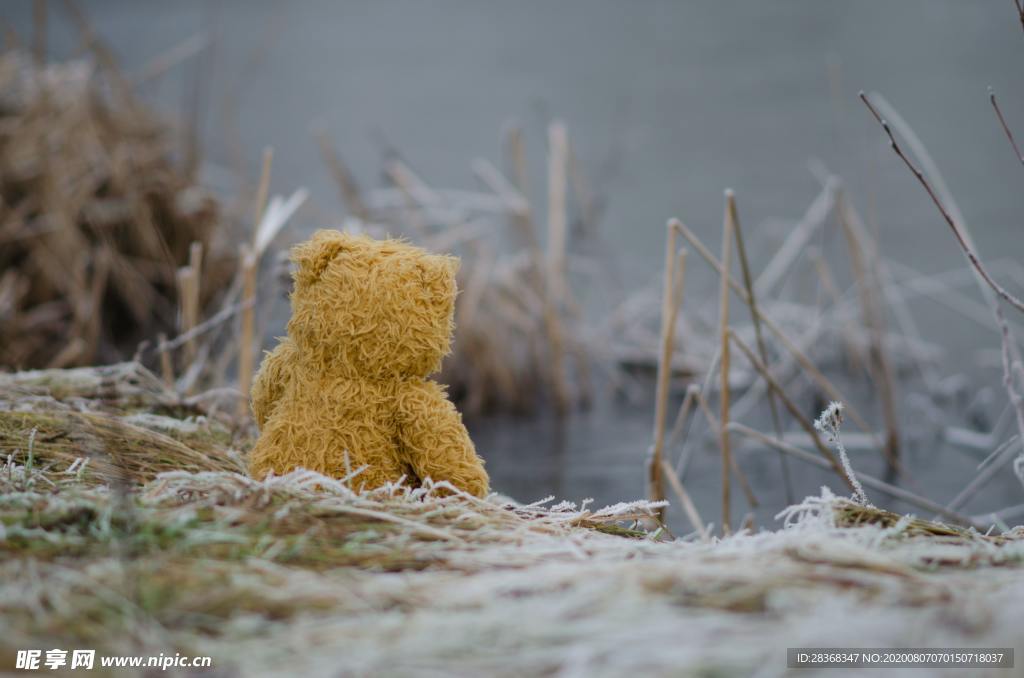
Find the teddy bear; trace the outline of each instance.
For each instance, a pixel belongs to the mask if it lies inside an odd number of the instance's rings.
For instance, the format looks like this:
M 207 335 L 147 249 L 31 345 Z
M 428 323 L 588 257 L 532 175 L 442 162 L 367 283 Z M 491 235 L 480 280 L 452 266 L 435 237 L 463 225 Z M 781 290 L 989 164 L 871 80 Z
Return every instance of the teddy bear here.
M 351 481 L 354 487 L 373 488 L 402 478 L 415 485 L 428 477 L 480 497 L 488 493 L 489 478 L 456 408 L 447 398 L 445 388 L 427 377 L 437 371 L 450 349 L 459 259 L 430 253 L 405 242 L 322 229 L 290 252 L 295 269 L 287 334 L 264 359 L 252 385 L 251 400 L 260 435 L 250 455 L 250 473 L 259 479 L 271 471 L 279 475 L 301 467 L 340 479 L 365 466 Z

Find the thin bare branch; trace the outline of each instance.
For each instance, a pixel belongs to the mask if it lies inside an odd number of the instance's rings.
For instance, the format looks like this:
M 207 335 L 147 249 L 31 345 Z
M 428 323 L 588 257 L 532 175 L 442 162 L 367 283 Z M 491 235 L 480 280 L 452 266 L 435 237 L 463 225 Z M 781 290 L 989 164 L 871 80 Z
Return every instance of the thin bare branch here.
M 863 91 L 858 95 L 882 127 L 889 139 L 891 148 L 899 157 L 922 185 L 946 222 L 956 237 L 957 241 L 968 260 L 987 285 L 1000 297 L 1019 311 L 1024 313 L 1024 303 L 996 282 L 989 273 L 968 243 L 957 224 L 939 198 L 926 177 L 909 158 L 904 152 L 896 140 L 886 120 L 882 117 Z
M 1006 121 L 1000 108 L 993 89 L 989 87 L 989 96 L 991 104 L 996 114 L 1000 124 L 1018 160 L 1024 165 L 1024 154 L 1022 154 Z M 1019 3 L 1021 0 L 1014 0 Z

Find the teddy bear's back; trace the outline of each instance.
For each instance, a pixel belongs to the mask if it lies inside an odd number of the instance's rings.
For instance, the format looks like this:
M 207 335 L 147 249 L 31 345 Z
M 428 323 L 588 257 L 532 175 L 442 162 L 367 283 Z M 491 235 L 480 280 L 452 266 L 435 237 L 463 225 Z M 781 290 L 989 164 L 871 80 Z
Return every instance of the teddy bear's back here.
M 250 463 L 253 474 L 259 477 L 271 470 L 279 476 L 300 467 L 316 471 L 332 477 L 343 478 L 364 466 L 368 467 L 353 478 L 352 486 L 373 488 L 409 475 L 409 468 L 400 455 L 395 409 L 396 395 L 402 383 L 389 380 L 336 379 L 326 380 L 316 375 L 304 375 L 291 381 L 266 424 L 252 453 Z

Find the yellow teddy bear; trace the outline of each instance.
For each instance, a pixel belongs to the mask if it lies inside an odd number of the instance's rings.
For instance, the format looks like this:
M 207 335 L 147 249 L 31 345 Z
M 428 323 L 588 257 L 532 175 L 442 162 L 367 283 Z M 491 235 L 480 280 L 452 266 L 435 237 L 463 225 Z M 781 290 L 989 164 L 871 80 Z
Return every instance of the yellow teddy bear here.
M 279 475 L 301 467 L 339 478 L 365 465 L 352 484 L 371 489 L 404 476 L 413 484 L 424 479 L 445 480 L 476 497 L 488 493 L 488 477 L 458 413 L 442 386 L 426 377 L 437 371 L 451 344 L 458 258 L 435 255 L 403 242 L 321 229 L 291 252 L 296 267 L 287 335 L 263 361 L 252 388 L 252 405 L 261 434 L 251 454 L 250 471 L 254 477 L 264 477 L 270 470 Z

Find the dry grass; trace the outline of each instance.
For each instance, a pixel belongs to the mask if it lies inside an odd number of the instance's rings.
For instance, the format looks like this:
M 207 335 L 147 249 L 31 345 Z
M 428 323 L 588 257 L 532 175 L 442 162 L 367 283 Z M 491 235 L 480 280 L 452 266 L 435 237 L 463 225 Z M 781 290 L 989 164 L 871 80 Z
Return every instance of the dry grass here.
M 259 482 L 230 469 L 247 445 L 216 425 L 216 414 L 181 399 L 140 366 L 48 371 L 5 376 L 0 404 L 0 532 L 0 662 L 24 648 L 93 647 L 101 654 L 209 654 L 220 672 L 270 676 L 285 670 L 310 675 L 524 675 L 748 675 L 785 675 L 779 648 L 797 645 L 1012 646 L 1024 617 L 1024 536 L 1020 529 L 993 536 L 857 504 L 825 492 L 781 513 L 784 529 L 714 538 L 702 529 L 682 540 L 640 526 L 655 520 L 659 504 L 641 501 L 601 508 L 548 500 L 526 505 L 495 495 L 481 501 L 443 485 L 410 488 L 400 483 L 369 491 L 353 491 L 360 469 L 344 480 L 301 471 Z M 91 427 L 90 439 L 60 428 Z
M 181 652 L 212 655 L 219 670 L 243 674 L 375 675 L 624 675 L 785 675 L 779 648 L 790 646 L 1013 646 L 1024 618 L 1024 532 L 980 533 L 990 521 L 958 511 L 1015 453 L 1003 424 L 981 433 L 944 422 L 943 433 L 995 454 L 954 501 L 944 505 L 911 491 L 900 456 L 896 378 L 908 365 L 922 371 L 922 345 L 906 303 L 927 288 L 974 319 L 985 305 L 959 299 L 943 276 L 896 275 L 832 176 L 822 175 L 822 191 L 755 279 L 730 193 L 719 260 L 687 226 L 670 221 L 662 290 L 642 290 L 594 328 L 577 303 L 580 233 L 571 216 L 593 225 L 594 207 L 563 124 L 554 121 L 547 131 L 546 197 L 530 196 L 522 130 L 508 130 L 504 172 L 485 160 L 474 163 L 483 192 L 434 189 L 392 151 L 385 161 L 386 188 L 364 192 L 324 137 L 319 143 L 357 229 L 405 235 L 427 247 L 463 256 L 455 354 L 443 374 L 466 411 L 551 409 L 564 414 L 590 399 L 594 365 L 623 391 L 636 386 L 633 371 L 657 369 L 654 444 L 648 470 L 652 499 L 662 500 L 666 483 L 685 509 L 694 533 L 676 540 L 661 522 L 665 504 L 640 500 L 600 509 L 547 500 L 526 506 L 496 495 L 481 501 L 433 483 L 354 492 L 349 481 L 301 471 L 257 482 L 243 474 L 247 439 L 238 395 L 222 378 L 236 351 L 247 376 L 257 333 L 253 307 L 260 256 L 303 198 L 268 203 L 269 152 L 255 203 L 255 234 L 240 278 L 215 208 L 175 162 L 165 129 L 133 99 L 99 51 L 103 80 L 81 64 L 39 67 L 17 53 L 0 57 L 0 364 L 46 366 L 108 360 L 166 333 L 145 357 L 161 365 L 161 379 L 137 364 L 0 374 L 0 662 L 25 647 L 93 647 L 109 653 Z M 850 481 L 813 425 L 808 404 L 822 398 L 843 400 L 865 447 L 887 459 L 896 484 L 858 473 L 865 486 L 963 526 L 928 521 L 835 497 L 827 490 L 779 513 L 784 529 L 754 532 L 748 521 L 723 539 L 702 518 L 683 484 L 694 446 L 716 438 L 721 449 L 723 527 L 731 528 L 731 478 L 737 477 L 751 506 L 756 504 L 733 433 Z M 691 305 L 674 332 L 684 270 L 676 250 L 677 234 L 719 275 L 718 307 Z M 933 187 L 897 147 L 939 208 L 984 284 L 984 295 L 1023 306 L 980 262 L 948 194 Z M 882 401 L 878 410 L 860 413 L 825 363 L 838 349 L 849 365 L 864 365 Z M 835 215 L 846 236 L 850 291 L 809 245 Z M 1019 405 L 1020 360 L 1007 321 L 998 312 L 1010 398 Z M 831 299 L 808 301 L 789 281 L 812 267 Z M 241 334 L 215 346 L 203 333 L 242 313 Z M 672 430 L 667 434 L 669 391 L 694 377 Z M 747 426 L 767 397 L 774 437 Z M 732 294 L 749 310 L 749 325 L 729 312 Z M 702 431 L 690 420 L 696 408 L 707 422 Z M 743 278 L 733 278 L 733 246 Z
M 100 654 L 176 652 L 211 655 L 217 670 L 267 676 L 285 670 L 311 675 L 421 675 L 437 671 L 450 675 L 586 674 L 703 675 L 785 675 L 780 647 L 798 645 L 1013 645 L 1022 620 L 1024 543 L 1018 532 L 992 537 L 871 509 L 825 494 L 788 510 L 785 529 L 709 541 L 667 540 L 630 526 L 653 515 L 656 506 L 640 502 L 601 509 L 546 502 L 523 506 L 495 496 L 486 501 L 397 486 L 357 494 L 344 482 L 301 471 L 260 483 L 237 473 L 174 471 L 126 491 L 82 484 L 59 467 L 29 470 L 13 460 L 0 470 L 1 609 L 5 626 L 0 658 L 28 647 L 95 647 Z
M 226 249 L 227 230 L 216 204 L 175 157 L 176 146 L 168 128 L 126 89 L 114 86 L 111 73 L 86 61 L 40 66 L 23 53 L 12 51 L 0 54 L 0 272 L 0 364 L 20 368 L 77 365 L 119 361 L 132 356 L 140 342 L 155 339 L 158 332 L 177 333 L 180 307 L 193 320 L 217 298 L 235 270 L 234 252 Z M 192 271 L 194 293 L 182 297 L 177 270 L 189 262 L 191 252 L 203 256 L 202 272 Z

